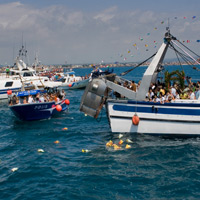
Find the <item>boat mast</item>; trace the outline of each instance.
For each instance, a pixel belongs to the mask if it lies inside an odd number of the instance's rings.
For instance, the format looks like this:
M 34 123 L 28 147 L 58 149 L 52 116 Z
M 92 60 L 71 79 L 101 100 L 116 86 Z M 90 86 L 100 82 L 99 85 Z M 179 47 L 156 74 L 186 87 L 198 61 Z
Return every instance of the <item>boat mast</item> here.
M 24 57 L 25 58 L 27 59 L 27 51 L 25 46 L 27 45 L 24 46 L 23 41 L 23 33 L 22 35 L 22 46 L 20 50 L 19 48 L 19 53 L 17 57 L 16 58 L 16 65 L 18 66 L 19 70 L 26 69 L 27 69 L 27 65 L 26 65 Z
M 148 92 L 149 88 L 151 83 L 156 83 L 157 78 L 159 70 L 160 69 L 164 59 L 166 53 L 169 45 L 169 42 L 174 38 L 170 33 L 169 27 L 166 28 L 167 31 L 165 35 L 165 37 L 163 43 L 159 49 L 157 53 L 153 59 L 145 72 L 143 77 L 138 91 L 136 97 L 137 100 L 144 100 L 147 92 Z

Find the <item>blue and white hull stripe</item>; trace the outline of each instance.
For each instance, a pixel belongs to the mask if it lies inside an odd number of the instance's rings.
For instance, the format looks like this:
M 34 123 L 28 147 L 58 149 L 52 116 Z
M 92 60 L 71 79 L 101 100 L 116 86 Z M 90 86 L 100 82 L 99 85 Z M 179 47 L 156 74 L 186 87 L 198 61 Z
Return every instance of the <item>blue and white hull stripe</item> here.
M 153 134 L 185 134 L 191 131 L 191 124 L 193 133 L 190 134 L 200 135 L 200 103 L 167 103 L 163 104 L 150 102 L 118 101 L 108 101 L 107 104 L 108 115 L 112 132 L 131 132 Z M 132 124 L 132 118 L 135 113 L 139 116 L 140 120 L 138 127 Z

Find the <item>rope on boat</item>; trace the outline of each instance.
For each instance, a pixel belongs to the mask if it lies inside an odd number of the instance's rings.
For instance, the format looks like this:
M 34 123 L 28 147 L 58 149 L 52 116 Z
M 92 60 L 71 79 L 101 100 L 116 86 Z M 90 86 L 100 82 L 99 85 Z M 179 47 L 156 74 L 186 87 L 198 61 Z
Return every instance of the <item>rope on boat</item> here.
M 95 121 L 100 122 L 102 118 L 102 113 L 101 111 L 100 116 L 101 117 L 95 119 L 97 120 Z
M 191 52 L 198 57 L 200 57 L 200 56 L 190 49 L 185 45 L 178 40 L 177 40 L 179 43 Z
M 181 65 L 182 71 L 184 71 L 183 68 L 183 67 L 178 56 L 179 53 L 171 43 L 170 42 L 170 47 L 173 48 L 174 52 L 175 50 L 175 53 L 180 65 Z
M 121 73 L 120 76 L 123 76 L 127 74 L 136 68 L 140 66 L 150 59 L 155 56 L 157 52 L 155 53 L 147 59 L 144 61 L 140 63 L 136 66 L 126 71 Z
M 174 47 L 174 43 L 170 43 L 170 46 L 169 47 L 173 49 L 175 51 L 178 61 L 179 59 L 179 63 L 181 66 L 183 71 L 183 68 L 178 56 L 180 56 L 188 65 L 193 66 L 193 69 L 199 71 L 200 71 L 200 69 L 197 68 L 192 61 L 189 60 L 192 59 L 193 60 L 189 54 L 188 53 L 186 54 L 182 53 L 179 51 Z M 182 47 L 181 50 L 183 51 Z M 196 60 L 195 61 L 196 63 Z
M 179 47 L 182 51 L 186 54 L 194 61 L 198 64 L 200 65 L 200 63 L 194 58 L 183 49 L 177 44 L 173 41 L 172 42 L 172 43 Z

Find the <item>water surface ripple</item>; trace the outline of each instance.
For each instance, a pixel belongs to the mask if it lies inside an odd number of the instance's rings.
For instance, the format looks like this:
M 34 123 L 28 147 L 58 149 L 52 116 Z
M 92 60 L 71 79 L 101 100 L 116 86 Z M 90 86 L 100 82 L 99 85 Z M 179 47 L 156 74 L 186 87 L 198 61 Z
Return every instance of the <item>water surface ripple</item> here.
M 195 138 L 183 139 L 179 138 L 167 139 L 159 137 L 129 134 L 124 134 L 123 140 L 130 139 L 133 141 L 132 148 L 115 151 L 111 148 L 106 148 L 105 144 L 110 140 L 119 143 L 118 134 L 111 134 L 105 110 L 103 110 L 100 123 L 78 111 L 79 109 L 80 99 L 83 93 L 82 89 L 74 91 L 66 91 L 71 103 L 69 113 L 65 112 L 49 120 L 33 122 L 23 122 L 18 120 L 7 107 L 7 100 L 0 103 L 0 199 L 10 200 L 33 199 L 95 199 L 99 200 L 106 199 L 116 199 L 123 200 L 132 199 L 200 199 L 200 138 Z M 91 151 L 87 153 L 83 153 L 81 149 L 87 149 Z M 19 168 L 14 173 L 10 170 L 15 167 Z M 37 149 L 43 149 L 45 153 L 39 153 Z M 81 74 L 87 73 L 83 69 Z M 62 130 L 65 126 L 69 130 Z M 58 140 L 59 144 L 53 143 Z

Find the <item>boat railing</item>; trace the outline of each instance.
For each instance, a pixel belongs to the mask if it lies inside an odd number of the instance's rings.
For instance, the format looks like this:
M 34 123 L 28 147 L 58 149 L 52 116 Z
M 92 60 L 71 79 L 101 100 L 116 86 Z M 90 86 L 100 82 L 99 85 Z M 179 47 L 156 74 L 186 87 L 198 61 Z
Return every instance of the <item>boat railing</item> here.
M 190 103 L 188 104 L 195 103 L 200 103 L 200 99 L 190 100 L 192 99 L 174 99 L 176 100 L 172 100 L 171 103 Z

